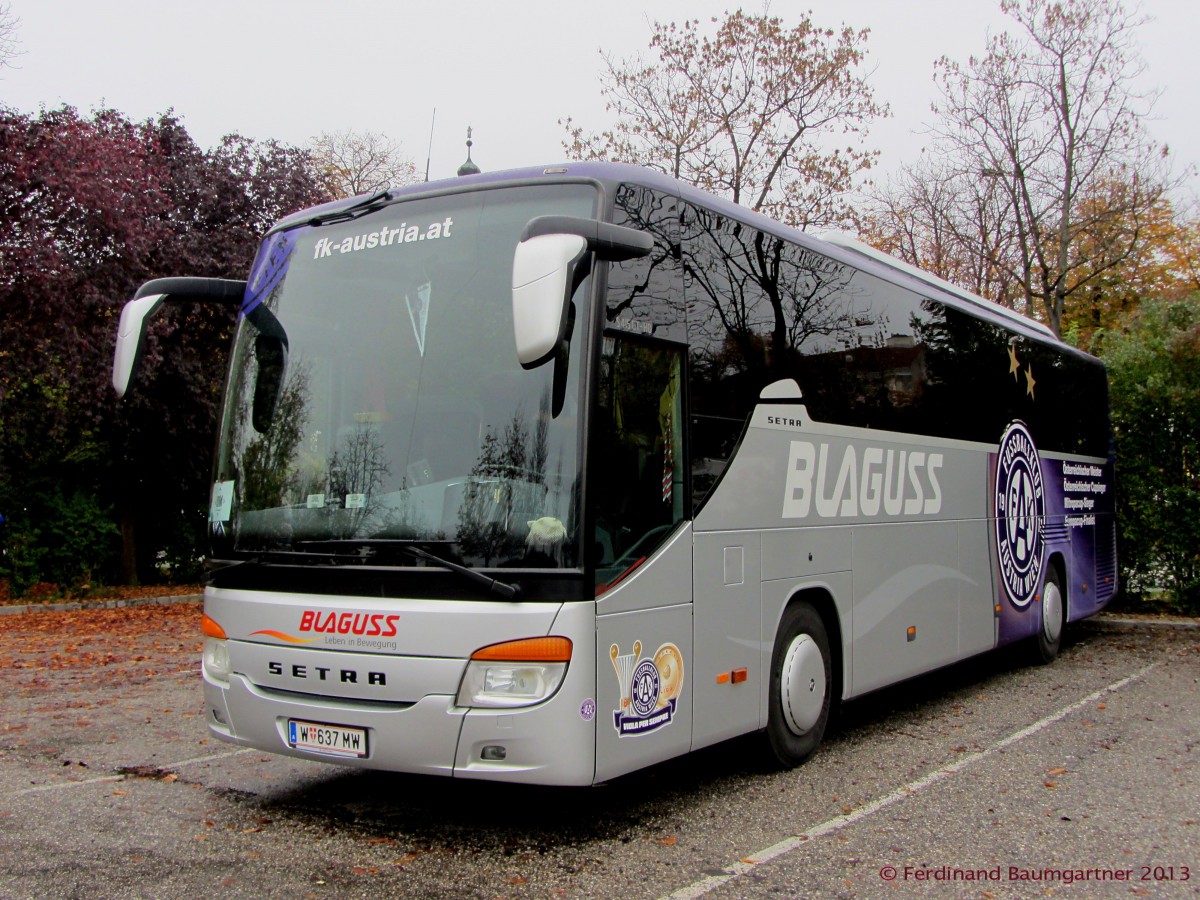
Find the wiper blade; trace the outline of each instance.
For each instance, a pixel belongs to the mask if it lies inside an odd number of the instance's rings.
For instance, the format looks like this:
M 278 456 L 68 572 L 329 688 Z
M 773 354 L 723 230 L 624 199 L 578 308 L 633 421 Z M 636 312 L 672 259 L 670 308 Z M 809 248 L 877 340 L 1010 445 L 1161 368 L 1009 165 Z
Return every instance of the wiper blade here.
M 385 205 L 392 198 L 389 190 L 383 189 L 351 205 L 327 212 L 317 214 L 298 224 L 321 225 L 350 220 L 375 211 Z
M 399 549 L 412 555 L 445 568 L 469 580 L 506 599 L 515 600 L 520 598 L 521 590 L 519 585 L 498 580 L 490 577 L 478 571 L 444 559 L 428 552 L 414 545 L 404 544 Z
M 226 567 L 248 564 L 269 563 L 279 563 L 307 565 L 338 564 L 363 564 L 369 560 L 370 554 L 361 551 L 356 553 L 341 553 L 329 551 L 307 550 L 284 550 L 270 549 L 253 551 L 253 556 L 247 559 L 238 560 Z

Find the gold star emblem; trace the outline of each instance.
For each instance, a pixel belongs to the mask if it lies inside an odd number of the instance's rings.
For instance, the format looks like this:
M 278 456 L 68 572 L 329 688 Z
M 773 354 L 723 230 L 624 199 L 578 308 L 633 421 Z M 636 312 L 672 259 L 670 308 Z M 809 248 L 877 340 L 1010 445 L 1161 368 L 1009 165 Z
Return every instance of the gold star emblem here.
M 1032 367 L 1031 365 L 1026 368 L 1027 393 L 1029 397 L 1035 399 L 1034 388 L 1036 383 L 1032 373 Z
M 1015 346 L 1010 344 L 1008 348 L 1008 351 L 1010 359 L 1010 374 L 1012 374 L 1015 382 L 1018 381 L 1017 374 L 1020 367 L 1020 364 L 1016 356 Z

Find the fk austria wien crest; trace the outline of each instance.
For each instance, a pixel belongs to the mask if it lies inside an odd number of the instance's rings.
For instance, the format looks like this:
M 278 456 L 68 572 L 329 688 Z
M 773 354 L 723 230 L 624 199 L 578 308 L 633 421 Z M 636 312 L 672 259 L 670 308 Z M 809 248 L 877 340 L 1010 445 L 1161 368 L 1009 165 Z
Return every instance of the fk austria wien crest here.
M 641 657 L 642 642 L 634 641 L 632 654 L 621 654 L 617 643 L 611 646 L 610 655 L 617 677 L 621 693 L 620 708 L 614 711 L 614 726 L 621 737 L 650 733 L 670 723 L 674 717 L 678 698 L 683 685 L 684 669 L 682 653 L 674 643 L 663 643 L 652 657 Z
M 1024 608 L 1029 604 L 1039 585 L 1043 554 L 1043 526 L 1045 514 L 1045 499 L 1040 457 L 1030 434 L 1022 423 L 1014 422 L 1009 426 L 999 445 L 995 489 L 996 541 L 1001 579 L 1009 599 L 1015 607 Z

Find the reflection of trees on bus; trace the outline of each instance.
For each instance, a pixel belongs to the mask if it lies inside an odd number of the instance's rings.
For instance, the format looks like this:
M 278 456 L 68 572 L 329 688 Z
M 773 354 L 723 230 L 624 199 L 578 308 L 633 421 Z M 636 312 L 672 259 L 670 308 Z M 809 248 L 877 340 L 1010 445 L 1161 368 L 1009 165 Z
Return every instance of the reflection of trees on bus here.
M 489 425 L 485 430 L 479 455 L 462 487 L 462 497 L 458 512 L 458 541 L 463 556 L 489 567 L 495 559 L 520 558 L 523 554 L 528 522 L 545 515 L 548 487 L 546 475 L 551 393 L 547 390 L 542 393 L 536 418 L 531 429 L 522 405 L 518 405 L 511 418 L 503 427 Z
M 656 240 L 649 256 L 611 266 L 606 309 L 606 322 L 613 325 L 628 314 L 642 323 L 653 333 L 657 325 L 668 326 L 682 322 L 683 310 L 678 298 L 663 290 L 664 283 L 670 283 L 676 271 L 679 242 L 674 198 L 631 185 L 622 185 L 617 198 L 617 207 L 624 215 L 621 224 L 652 235 Z
M 984 318 L 931 299 L 919 286 L 901 285 L 711 209 L 700 208 L 650 188 L 626 185 L 618 192 L 616 221 L 654 234 L 655 248 L 651 256 L 611 266 L 605 318 L 618 329 L 686 344 L 693 498 L 697 507 L 719 477 L 764 386 L 790 377 L 800 386 L 806 408 L 815 421 L 994 443 L 1010 420 L 1021 418 L 1055 448 L 1074 451 L 1088 446 L 1104 451 L 1103 421 L 1088 412 L 1088 399 L 1103 395 L 1102 373 L 1094 365 L 1030 337 L 1013 338 L 1012 332 Z
M 379 505 L 379 493 L 390 473 L 386 445 L 374 421 L 358 421 L 343 437 L 331 457 L 328 464 L 326 507 L 335 519 L 334 529 L 339 537 L 348 538 L 367 534 Z
M 235 402 L 226 413 L 222 443 L 228 455 L 219 459 L 217 480 L 236 483 L 236 508 L 242 513 L 285 507 L 317 481 L 323 481 L 323 463 L 310 458 L 302 465 L 302 441 L 310 415 L 312 366 L 288 360 L 286 336 L 273 313 L 278 304 L 278 286 L 262 302 L 258 313 L 247 316 L 239 327 L 250 330 L 253 340 L 239 340 L 233 363 L 231 383 L 239 386 Z M 292 536 L 290 521 L 277 517 L 268 525 L 260 520 L 254 527 L 267 529 L 261 536 L 273 542 L 289 542 Z M 215 552 L 221 549 L 233 533 L 217 528 L 212 537 Z M 259 330 L 265 323 L 269 334 Z
M 719 479 L 763 387 L 781 379 L 795 379 L 807 396 L 820 386 L 813 383 L 809 355 L 856 345 L 860 341 L 858 323 L 870 315 L 870 305 L 853 291 L 853 270 L 830 259 L 714 212 L 690 207 L 686 210 L 681 260 L 687 303 L 687 337 L 690 366 L 693 498 L 698 505 Z
M 928 378 L 919 426 L 933 434 L 947 431 L 946 409 L 956 411 L 952 435 L 967 434 L 974 440 L 997 441 L 1009 422 L 1020 419 L 1037 435 L 1047 449 L 1103 451 L 1107 444 L 1104 419 L 1095 417 L 1087 404 L 1104 395 L 1103 371 L 1089 362 L 1041 342 L 1015 335 L 1000 327 L 929 300 L 923 300 L 921 316 L 914 317 L 914 335 L 925 347 Z
M 246 509 L 266 509 L 282 506 L 303 489 L 297 458 L 308 417 L 310 370 L 309 366 L 294 366 L 281 392 L 267 430 L 248 444 L 241 458 L 243 488 L 241 502 Z
M 856 321 L 865 310 L 854 310 L 854 293 L 849 289 L 854 270 L 830 259 L 808 251 L 766 233 L 708 211 L 689 209 L 688 238 L 683 245 L 682 264 L 688 292 L 688 335 L 694 363 L 715 357 L 719 348 L 737 348 L 743 357 L 735 367 L 762 384 L 779 377 L 787 377 L 793 354 L 816 337 L 850 342 Z

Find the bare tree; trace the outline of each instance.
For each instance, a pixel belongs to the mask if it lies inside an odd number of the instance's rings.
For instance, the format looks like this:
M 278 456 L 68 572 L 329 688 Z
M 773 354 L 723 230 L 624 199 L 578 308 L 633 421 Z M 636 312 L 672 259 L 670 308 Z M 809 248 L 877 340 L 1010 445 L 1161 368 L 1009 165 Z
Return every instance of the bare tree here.
M 13 58 L 19 53 L 16 35 L 19 19 L 12 14 L 11 3 L 0 3 L 0 69 L 11 67 Z
M 871 244 L 922 269 L 1005 306 L 1020 308 L 1025 299 L 1022 287 L 998 261 L 1011 259 L 1016 249 L 1007 195 L 995 179 L 959 177 L 954 168 L 944 160 L 927 156 L 916 164 L 904 166 L 894 175 L 870 191 L 860 227 L 864 238 Z M 1037 311 L 1027 307 L 1023 311 L 1034 316 Z
M 1132 85 L 1143 70 L 1133 36 L 1143 19 L 1128 13 L 1117 0 L 1002 0 L 1001 6 L 1019 28 L 990 37 L 985 54 L 962 65 L 944 57 L 934 65 L 941 98 L 933 107 L 938 119 L 933 128 L 939 175 L 949 187 L 944 196 L 967 200 L 945 210 L 944 228 L 1018 289 L 1029 307 L 1038 307 L 1050 327 L 1061 334 L 1065 300 L 1138 251 L 1148 214 L 1171 184 L 1166 149 L 1150 139 L 1142 124 L 1157 95 L 1136 93 Z
M 699 21 L 655 25 L 650 47 L 654 59 L 615 60 L 605 53 L 601 85 L 617 123 L 609 130 L 588 134 L 570 118 L 562 121 L 567 134 L 563 147 L 576 159 L 608 159 L 643 164 L 799 226 L 845 224 L 854 220 L 847 198 L 858 177 L 873 165 L 878 153 L 861 148 L 869 121 L 888 112 L 876 103 L 860 68 L 865 56 L 866 30 L 818 28 L 807 15 L 790 31 L 778 17 L 750 16 L 738 10 L 719 23 L 714 37 L 702 34 Z
M 386 188 L 414 183 L 419 180 L 417 167 L 409 157 L 404 154 L 400 143 L 379 132 L 343 130 L 322 133 L 311 141 L 310 149 L 317 176 L 335 198 L 350 197 Z

